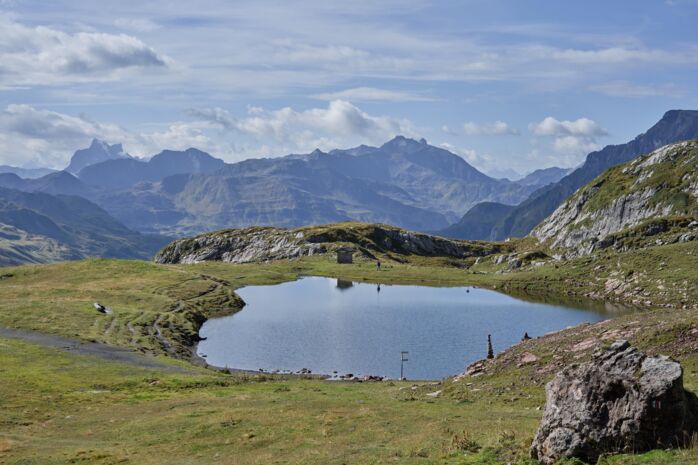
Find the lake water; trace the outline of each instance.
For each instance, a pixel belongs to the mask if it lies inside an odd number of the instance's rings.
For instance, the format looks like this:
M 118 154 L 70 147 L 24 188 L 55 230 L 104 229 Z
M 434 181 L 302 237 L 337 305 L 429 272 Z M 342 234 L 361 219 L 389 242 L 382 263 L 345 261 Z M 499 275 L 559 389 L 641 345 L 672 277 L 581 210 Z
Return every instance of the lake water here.
M 584 322 L 594 322 L 609 318 L 608 314 L 583 309 L 527 302 L 493 291 L 468 287 L 452 288 L 354 283 L 329 278 L 309 277 L 297 281 L 269 286 L 249 286 L 237 291 L 247 304 L 241 311 L 233 315 L 206 321 L 199 334 L 207 339 L 199 343 L 198 352 L 205 355 L 208 363 L 215 366 L 269 371 L 310 369 L 313 373 L 366 375 L 370 374 L 398 378 L 400 374 L 400 351 L 410 352 L 404 366 L 405 376 L 411 379 L 437 379 L 462 372 L 469 363 L 485 357 L 487 352 L 487 335 L 491 333 L 495 353 L 520 341 L 525 331 L 532 337 Z

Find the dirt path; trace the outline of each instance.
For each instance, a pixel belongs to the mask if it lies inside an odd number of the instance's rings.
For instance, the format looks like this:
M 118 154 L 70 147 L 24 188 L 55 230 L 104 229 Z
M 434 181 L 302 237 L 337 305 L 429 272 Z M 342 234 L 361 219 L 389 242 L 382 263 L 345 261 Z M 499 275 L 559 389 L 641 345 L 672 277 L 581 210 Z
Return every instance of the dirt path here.
M 140 368 L 161 370 L 170 372 L 187 373 L 195 373 L 195 371 L 165 363 L 130 350 L 99 343 L 78 341 L 56 336 L 32 331 L 4 328 L 0 327 L 0 337 L 20 340 L 47 347 L 55 348 L 79 355 L 93 356 L 105 360 L 124 363 Z

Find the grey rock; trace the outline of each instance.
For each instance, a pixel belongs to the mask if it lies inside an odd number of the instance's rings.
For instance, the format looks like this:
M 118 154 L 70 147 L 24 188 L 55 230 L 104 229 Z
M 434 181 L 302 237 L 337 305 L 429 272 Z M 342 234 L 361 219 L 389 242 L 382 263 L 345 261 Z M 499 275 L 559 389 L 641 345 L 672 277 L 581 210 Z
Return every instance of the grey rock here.
M 546 387 L 546 405 L 543 418 L 531 448 L 531 456 L 542 464 L 549 465 L 562 458 L 577 458 L 594 464 L 602 453 L 637 452 L 658 448 L 684 445 L 697 428 L 698 411 L 696 397 L 683 389 L 682 369 L 680 364 L 664 356 L 650 357 L 630 346 L 627 341 L 617 341 L 607 351 L 596 353 L 592 362 L 563 369 Z
M 158 253 L 154 259 L 157 263 L 181 263 L 188 264 L 206 261 L 220 261 L 232 263 L 244 263 L 294 258 L 325 254 L 352 243 L 364 254 L 375 252 L 463 258 L 499 252 L 500 248 L 484 249 L 475 244 L 464 241 L 451 240 L 420 233 L 412 232 L 389 226 L 367 225 L 357 224 L 356 228 L 352 226 L 341 227 L 325 232 L 315 232 L 311 228 L 304 230 L 264 227 L 226 230 L 174 241 Z
M 553 248 L 565 249 L 568 257 L 589 254 L 595 250 L 613 246 L 617 240 L 612 235 L 640 225 L 646 220 L 680 214 L 684 215 L 696 213 L 665 199 L 668 187 L 660 184 L 647 184 L 656 171 L 684 166 L 689 167 L 695 162 L 695 151 L 698 146 L 697 139 L 664 146 L 623 166 L 621 173 L 629 186 L 608 198 L 609 186 L 618 181 L 605 175 L 584 187 L 570 197 L 545 220 L 530 233 L 542 242 L 546 242 Z M 680 185 L 670 188 L 678 195 L 698 196 L 698 173 L 687 168 Z M 663 233 L 668 229 L 665 223 L 652 223 L 641 232 L 645 237 Z

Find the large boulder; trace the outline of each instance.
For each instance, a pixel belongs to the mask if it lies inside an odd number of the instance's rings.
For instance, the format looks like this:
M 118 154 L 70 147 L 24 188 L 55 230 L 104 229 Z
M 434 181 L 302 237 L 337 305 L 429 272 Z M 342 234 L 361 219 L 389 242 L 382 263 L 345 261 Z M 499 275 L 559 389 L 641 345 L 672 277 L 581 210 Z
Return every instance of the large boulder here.
M 682 369 L 680 364 L 665 356 L 651 357 L 631 347 L 627 341 L 617 341 L 607 351 L 597 353 L 589 363 L 564 369 L 546 386 L 546 405 L 543 418 L 531 448 L 531 456 L 546 465 L 554 463 L 558 459 L 575 457 L 594 464 L 602 453 L 638 452 L 660 447 L 683 446 L 696 428 L 698 415 L 696 397 L 683 389 Z

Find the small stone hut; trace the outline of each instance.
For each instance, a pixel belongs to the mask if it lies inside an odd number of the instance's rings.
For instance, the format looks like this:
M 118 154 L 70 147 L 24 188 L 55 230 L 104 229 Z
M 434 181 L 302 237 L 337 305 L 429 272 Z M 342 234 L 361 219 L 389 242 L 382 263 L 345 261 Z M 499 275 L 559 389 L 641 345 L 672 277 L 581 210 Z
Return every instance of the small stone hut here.
M 354 249 L 349 247 L 342 247 L 337 249 L 336 254 L 337 252 L 337 263 L 342 264 L 349 264 L 353 263 L 353 259 Z

